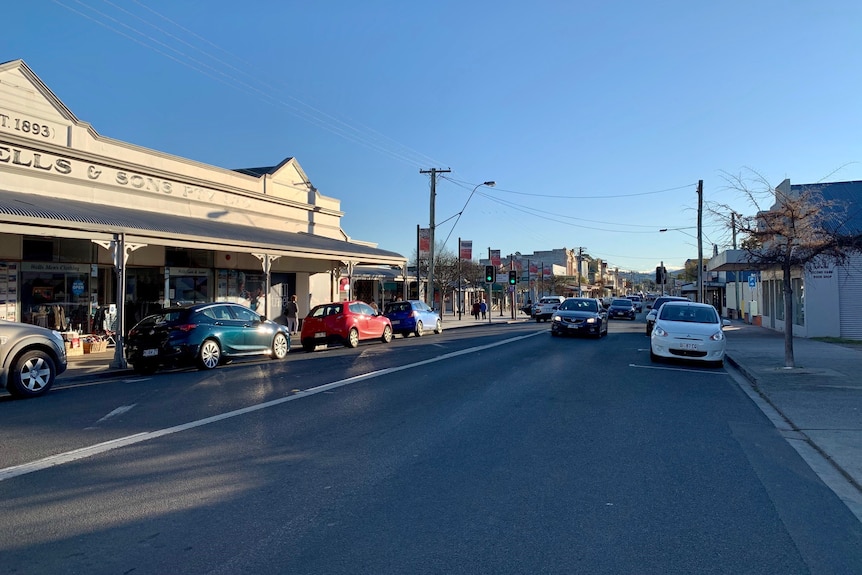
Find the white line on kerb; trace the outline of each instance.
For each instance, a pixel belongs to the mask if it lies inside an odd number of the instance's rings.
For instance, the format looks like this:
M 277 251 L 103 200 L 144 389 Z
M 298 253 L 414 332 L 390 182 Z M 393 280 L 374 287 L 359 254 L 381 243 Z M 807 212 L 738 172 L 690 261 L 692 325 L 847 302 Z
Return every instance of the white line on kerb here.
M 28 463 L 0 469 L 0 482 L 16 477 L 90 457 L 116 449 L 155 439 L 268 408 L 351 384 L 465 355 L 508 344 L 544 333 L 542 331 L 529 334 L 508 339 L 499 342 L 448 353 L 429 359 L 397 367 L 388 368 L 354 376 L 298 392 L 289 396 L 160 430 L 140 433 L 50 456 Z

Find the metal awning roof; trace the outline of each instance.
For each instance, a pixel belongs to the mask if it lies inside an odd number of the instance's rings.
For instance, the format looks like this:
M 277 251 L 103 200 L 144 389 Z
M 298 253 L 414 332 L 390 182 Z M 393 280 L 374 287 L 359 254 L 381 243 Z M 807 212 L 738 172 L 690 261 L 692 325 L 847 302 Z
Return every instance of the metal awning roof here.
M 709 259 L 706 265 L 707 271 L 746 271 L 758 269 L 762 266 L 756 264 L 750 261 L 751 255 L 745 250 L 726 250 Z
M 215 213 L 211 219 L 195 218 L 119 207 L 45 196 L 0 190 L 0 223 L 7 232 L 10 227 L 14 233 L 35 233 L 45 235 L 53 230 L 73 230 L 93 234 L 110 234 L 125 233 L 128 241 L 170 246 L 176 246 L 258 253 L 314 259 L 336 260 L 372 264 L 402 265 L 407 258 L 397 253 L 357 243 L 303 233 L 290 232 L 219 222 Z

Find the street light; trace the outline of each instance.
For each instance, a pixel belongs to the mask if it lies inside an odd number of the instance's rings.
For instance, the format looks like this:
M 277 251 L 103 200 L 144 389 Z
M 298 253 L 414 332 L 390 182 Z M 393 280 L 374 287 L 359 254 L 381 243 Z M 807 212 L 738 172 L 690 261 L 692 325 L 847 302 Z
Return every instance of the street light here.
M 697 282 L 697 301 L 703 303 L 704 299 L 703 286 L 703 263 L 702 240 L 702 232 L 700 227 L 698 227 L 698 235 L 696 236 L 684 231 L 680 228 L 673 228 L 669 230 L 680 232 L 699 241 L 698 242 L 698 259 Z M 668 227 L 667 228 L 659 229 L 659 232 L 665 232 L 669 231 Z
M 456 226 L 461 216 L 465 210 L 469 202 L 478 188 L 483 186 L 490 187 L 494 187 L 497 183 L 494 181 L 486 181 L 482 183 L 475 186 L 471 192 L 461 211 L 457 213 L 457 217 L 450 230 L 450 231 L 442 245 L 445 246 L 451 236 L 452 232 Z
M 457 224 L 460 218 L 467 206 L 470 200 L 478 188 L 482 186 L 493 187 L 496 185 L 496 181 L 487 181 L 476 185 L 471 192 L 461 211 L 457 213 L 457 217 L 451 228 L 449 233 L 444 241 L 442 245 L 445 246 L 451 236 L 452 232 Z M 463 301 L 461 267 L 460 240 L 459 242 L 458 250 L 458 313 L 459 321 L 461 318 L 461 310 L 463 307 Z

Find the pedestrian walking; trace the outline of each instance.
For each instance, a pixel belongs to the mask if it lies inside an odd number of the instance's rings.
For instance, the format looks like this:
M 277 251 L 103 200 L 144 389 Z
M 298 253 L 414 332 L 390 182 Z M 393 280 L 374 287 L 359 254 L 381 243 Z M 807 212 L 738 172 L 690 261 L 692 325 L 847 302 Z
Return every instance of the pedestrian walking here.
M 480 306 L 479 302 L 474 302 L 471 309 L 471 313 L 474 318 L 474 319 L 478 320 L 480 315 Z
M 287 320 L 287 328 L 291 334 L 297 334 L 297 325 L 298 307 L 296 294 L 290 296 L 289 301 L 285 304 L 284 314 Z
M 482 319 L 486 319 L 487 305 L 485 301 L 483 300 L 480 304 L 480 310 Z

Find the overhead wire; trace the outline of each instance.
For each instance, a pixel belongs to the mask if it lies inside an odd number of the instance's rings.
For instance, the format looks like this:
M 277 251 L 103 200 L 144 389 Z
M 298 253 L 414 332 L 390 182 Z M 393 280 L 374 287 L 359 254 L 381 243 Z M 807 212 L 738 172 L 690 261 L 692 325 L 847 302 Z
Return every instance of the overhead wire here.
M 171 39 L 184 45 L 233 72 L 228 73 L 131 26 L 81 0 L 73 0 L 78 4 L 98 15 L 102 20 L 57 0 L 53 0 L 54 3 L 175 62 L 242 92 L 259 98 L 267 103 L 284 107 L 294 116 L 344 139 L 389 156 L 408 164 L 421 167 L 429 162 L 437 163 L 431 158 L 365 126 L 360 129 L 312 106 L 287 93 L 286 97 L 297 104 L 292 104 L 259 87 L 268 88 L 274 93 L 280 93 L 276 87 L 261 81 L 258 77 L 243 70 L 130 11 L 108 0 L 102 1 Z M 132 0 L 138 5 L 165 21 L 241 62 L 242 60 L 223 48 L 161 14 L 137 0 Z M 252 78 L 255 85 L 238 78 L 237 74 Z M 130 32 L 126 33 L 116 26 L 124 28 Z M 106 21 L 112 22 L 115 26 L 109 25 Z M 370 137 L 367 132 L 371 132 L 374 138 Z M 142 38 L 134 37 L 132 32 Z

